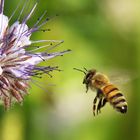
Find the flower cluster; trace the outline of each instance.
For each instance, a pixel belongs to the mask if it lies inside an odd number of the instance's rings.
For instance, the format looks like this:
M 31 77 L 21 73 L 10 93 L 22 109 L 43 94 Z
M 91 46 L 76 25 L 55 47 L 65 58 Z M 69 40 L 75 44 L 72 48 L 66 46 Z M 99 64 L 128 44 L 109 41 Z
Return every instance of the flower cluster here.
M 35 10 L 37 7 L 37 3 L 34 4 L 30 11 L 21 22 L 18 21 L 19 19 L 14 23 L 13 23 L 10 27 L 9 22 L 15 13 L 18 8 L 18 6 L 15 10 L 10 18 L 9 18 L 3 14 L 4 4 L 4 0 L 1 0 L 0 3 L 0 98 L 4 105 L 5 109 L 8 109 L 11 105 L 11 103 L 17 102 L 21 103 L 22 102 L 25 95 L 28 94 L 27 89 L 28 91 L 30 81 L 32 76 L 36 76 L 40 75 L 44 73 L 49 74 L 50 70 L 51 71 L 59 69 L 57 67 L 45 66 L 38 66 L 39 63 L 55 57 L 60 56 L 64 54 L 69 51 L 70 50 L 68 50 L 61 52 L 48 53 L 47 51 L 42 52 L 38 52 L 40 48 L 46 47 L 47 46 L 51 48 L 53 48 L 59 45 L 62 41 L 48 40 L 43 40 L 31 41 L 30 38 L 33 32 L 39 31 L 41 27 L 47 23 L 48 19 L 49 18 L 44 18 L 46 19 L 42 21 L 42 20 L 46 14 L 46 12 L 44 12 L 41 16 L 31 28 L 28 27 L 26 23 L 30 18 L 33 14 Z M 33 46 L 36 47 L 32 50 L 28 50 L 26 49 L 36 43 L 41 43 L 39 42 L 44 42 L 47 44 L 43 46 Z M 21 9 L 20 15 L 20 17 L 24 10 L 24 9 L 27 4 L 27 1 L 25 6 L 24 4 L 22 11 Z M 56 43 L 53 46 L 52 43 Z

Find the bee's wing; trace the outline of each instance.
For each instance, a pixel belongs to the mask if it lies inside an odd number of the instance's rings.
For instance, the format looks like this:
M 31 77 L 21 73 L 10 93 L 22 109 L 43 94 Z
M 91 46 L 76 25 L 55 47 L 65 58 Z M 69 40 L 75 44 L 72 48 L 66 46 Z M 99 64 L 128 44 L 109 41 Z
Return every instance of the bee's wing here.
M 123 85 L 133 81 L 134 80 L 140 78 L 140 76 L 136 74 L 136 72 L 129 71 L 125 70 L 117 70 L 119 71 L 114 71 L 109 74 L 110 76 L 109 77 L 111 82 L 117 85 L 120 84 L 118 85 Z
M 132 78 L 128 76 L 124 75 L 120 76 L 110 76 L 110 79 L 111 83 L 118 84 L 116 85 L 120 84 L 124 84 L 128 83 L 132 81 Z

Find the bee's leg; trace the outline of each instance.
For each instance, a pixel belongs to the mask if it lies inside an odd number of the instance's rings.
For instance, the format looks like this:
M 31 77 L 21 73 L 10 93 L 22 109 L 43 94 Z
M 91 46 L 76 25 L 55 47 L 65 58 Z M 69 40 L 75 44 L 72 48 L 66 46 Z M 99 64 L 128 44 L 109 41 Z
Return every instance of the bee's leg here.
M 105 106 L 107 102 L 107 99 L 105 97 L 102 101 L 102 103 L 101 108 Z
M 95 117 L 96 105 L 98 96 L 96 96 L 93 101 L 93 114 Z
M 98 115 L 98 111 L 99 113 L 102 106 L 103 93 L 102 92 L 99 88 L 97 91 L 97 94 L 93 102 L 93 113 L 95 117 L 95 112 L 97 109 L 97 113 Z M 96 107 L 97 99 L 99 99 L 99 102 L 97 108 Z
M 101 112 L 101 108 L 104 107 L 107 102 L 107 99 L 105 98 L 100 98 L 97 109 L 97 115 L 99 111 L 99 114 Z
M 103 98 L 101 96 L 97 107 L 97 114 L 102 112 L 100 110 L 102 106 L 102 100 Z
M 97 95 L 100 100 L 99 101 L 97 108 L 97 114 L 101 112 L 101 108 L 104 107 L 107 101 L 107 99 L 103 96 L 103 92 L 99 89 L 97 91 Z
M 88 84 L 86 84 L 86 93 L 87 93 L 89 88 Z

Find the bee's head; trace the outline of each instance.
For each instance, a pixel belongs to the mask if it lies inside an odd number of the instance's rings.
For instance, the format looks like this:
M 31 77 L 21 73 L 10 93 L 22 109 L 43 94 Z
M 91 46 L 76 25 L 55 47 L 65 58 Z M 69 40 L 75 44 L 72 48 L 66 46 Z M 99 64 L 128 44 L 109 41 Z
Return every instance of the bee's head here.
M 85 76 L 83 80 L 83 84 L 89 84 L 91 80 L 94 76 L 96 74 L 96 70 L 94 69 L 90 69 L 92 70 L 86 70 L 86 72 Z
M 90 82 L 96 73 L 96 70 L 95 69 L 87 70 L 85 67 L 84 70 L 79 69 L 75 68 L 74 69 L 84 73 L 85 75 L 84 79 L 83 80 L 83 84 L 86 84 L 86 90 L 87 88 L 86 93 L 88 90 L 88 89 Z
M 96 70 L 95 69 L 87 70 L 85 67 L 84 70 L 79 69 L 75 68 L 73 69 L 81 72 L 85 74 L 84 81 L 83 79 L 83 84 L 88 84 L 89 83 L 89 79 L 90 81 L 92 77 L 96 74 Z

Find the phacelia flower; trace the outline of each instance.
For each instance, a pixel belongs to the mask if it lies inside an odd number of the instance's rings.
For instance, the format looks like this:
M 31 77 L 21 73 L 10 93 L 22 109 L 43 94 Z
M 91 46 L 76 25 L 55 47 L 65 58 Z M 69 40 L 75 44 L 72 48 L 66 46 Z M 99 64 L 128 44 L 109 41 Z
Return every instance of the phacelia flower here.
M 22 103 L 25 95 L 28 94 L 27 89 L 28 91 L 30 81 L 32 76 L 39 76 L 44 73 L 49 74 L 49 72 L 54 70 L 58 70 L 58 67 L 44 66 L 38 66 L 39 63 L 55 57 L 60 56 L 64 54 L 70 50 L 67 50 L 62 52 L 58 52 L 48 53 L 48 51 L 40 52 L 39 53 L 40 48 L 50 47 L 48 48 L 51 49 L 59 45 L 63 41 L 49 40 L 42 40 L 32 41 L 30 38 L 33 32 L 39 31 L 42 26 L 46 24 L 49 19 L 45 17 L 46 13 L 46 12 L 43 13 L 33 26 L 29 28 L 27 24 L 26 24 L 29 19 L 31 18 L 37 7 L 37 3 L 34 4 L 27 15 L 21 20 L 21 23 L 19 20 L 20 18 L 14 23 L 10 26 L 9 23 L 11 19 L 17 11 L 19 7 L 18 5 L 17 7 L 10 18 L 9 18 L 3 14 L 4 6 L 4 0 L 1 0 L 0 3 L 0 100 L 4 102 L 3 103 L 6 110 L 7 109 L 11 106 L 11 103 L 16 103 L 14 102 Z M 27 0 L 26 2 L 23 6 L 23 7 L 19 13 L 19 18 L 23 13 L 23 12 L 27 6 Z M 33 44 L 43 43 L 41 42 L 46 43 L 46 44 L 42 46 L 36 46 Z M 32 50 L 27 48 L 34 47 Z M 46 19 L 44 21 L 43 18 L 45 18 Z

